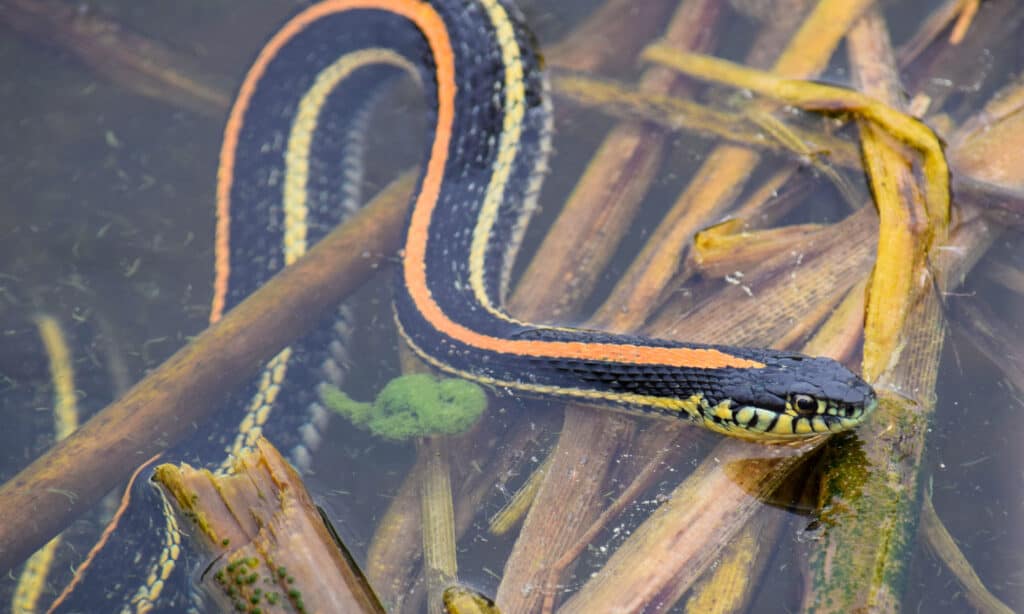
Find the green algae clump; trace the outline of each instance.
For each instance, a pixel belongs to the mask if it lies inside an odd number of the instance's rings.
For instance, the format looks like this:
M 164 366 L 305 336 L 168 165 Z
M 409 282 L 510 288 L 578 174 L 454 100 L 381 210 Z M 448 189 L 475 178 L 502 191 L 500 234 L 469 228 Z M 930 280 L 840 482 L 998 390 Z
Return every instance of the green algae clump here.
M 451 378 L 439 380 L 428 374 L 412 374 L 398 377 L 387 384 L 372 404 L 355 401 L 336 387 L 325 384 L 319 388 L 320 396 L 326 406 L 345 417 L 354 424 L 386 439 L 398 440 L 435 435 L 449 435 L 464 432 L 477 420 L 485 408 L 487 401 L 485 392 L 479 385 L 465 380 Z

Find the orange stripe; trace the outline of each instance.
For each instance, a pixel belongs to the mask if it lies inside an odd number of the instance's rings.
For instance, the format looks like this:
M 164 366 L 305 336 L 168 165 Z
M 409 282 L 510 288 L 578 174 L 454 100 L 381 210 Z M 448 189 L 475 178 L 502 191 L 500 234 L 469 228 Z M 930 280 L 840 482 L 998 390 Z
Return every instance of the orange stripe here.
M 389 11 L 403 16 L 415 23 L 429 40 L 440 34 L 449 48 L 446 29 L 439 15 L 426 3 L 416 0 L 329 0 L 310 7 L 297 15 L 284 25 L 263 48 L 244 79 L 228 118 L 223 139 L 217 176 L 216 203 L 215 268 L 214 293 L 211 307 L 210 324 L 215 323 L 223 316 L 230 273 L 230 195 L 234 177 L 235 153 L 245 114 L 257 85 L 264 75 L 269 64 L 289 41 L 314 22 L 328 15 L 355 9 L 377 9 Z
M 85 573 L 92 563 L 99 552 L 106 544 L 122 518 L 131 500 L 131 493 L 134 483 L 141 472 L 160 458 L 162 452 L 153 456 L 142 464 L 132 473 L 126 486 L 119 506 L 97 542 L 90 550 L 82 564 L 78 566 L 72 579 L 50 606 L 46 614 L 50 614 L 56 610 L 70 594 L 83 578 Z

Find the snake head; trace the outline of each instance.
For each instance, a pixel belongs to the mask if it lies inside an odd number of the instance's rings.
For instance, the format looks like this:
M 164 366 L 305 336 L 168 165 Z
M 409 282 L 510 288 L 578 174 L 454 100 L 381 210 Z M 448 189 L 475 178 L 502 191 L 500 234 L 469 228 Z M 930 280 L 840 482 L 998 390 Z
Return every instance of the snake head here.
M 861 424 L 877 405 L 877 397 L 869 384 L 841 364 L 828 358 L 810 357 L 794 353 L 767 352 L 758 359 L 765 364 L 754 379 L 747 373 L 730 379 L 719 400 L 709 399 L 702 404 L 704 424 L 714 430 L 735 436 L 760 439 L 792 440 L 822 433 L 835 433 L 853 428 Z

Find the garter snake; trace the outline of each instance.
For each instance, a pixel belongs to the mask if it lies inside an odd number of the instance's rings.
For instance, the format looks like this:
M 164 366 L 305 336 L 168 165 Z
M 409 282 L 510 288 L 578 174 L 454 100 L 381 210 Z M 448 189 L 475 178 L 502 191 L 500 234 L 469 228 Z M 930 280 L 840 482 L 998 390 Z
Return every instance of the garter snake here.
M 286 24 L 264 48 L 245 79 L 228 122 L 219 171 L 216 315 L 222 308 L 236 270 L 250 268 L 250 262 L 236 261 L 227 247 L 235 232 L 232 212 L 267 191 L 265 198 L 282 203 L 284 262 L 297 258 L 288 248 L 304 242 L 304 218 L 309 199 L 332 186 L 310 185 L 309 168 L 316 162 L 326 126 L 332 130 L 373 88 L 395 73 L 408 73 L 421 84 L 432 113 L 426 160 L 412 207 L 393 306 L 400 334 L 419 356 L 436 368 L 498 388 L 568 398 L 689 419 L 715 431 L 753 439 L 776 440 L 844 430 L 859 424 L 876 401 L 871 387 L 836 361 L 781 351 L 696 344 L 568 328 L 537 326 L 514 319 L 500 307 L 516 249 L 535 204 L 549 149 L 550 108 L 538 54 L 516 11 L 499 0 L 328 0 L 309 7 Z M 277 142 L 268 137 L 268 127 L 276 127 Z M 267 177 L 281 177 L 280 184 L 268 185 Z
M 420 357 L 438 369 L 498 388 L 590 402 L 634 413 L 647 413 L 687 419 L 717 432 L 764 441 L 783 440 L 848 429 L 860 424 L 876 403 L 872 387 L 837 362 L 783 351 L 698 344 L 523 322 L 503 312 L 502 302 L 514 257 L 536 202 L 550 147 L 551 113 L 540 58 L 517 10 L 502 0 L 325 0 L 300 10 L 264 46 L 244 79 L 226 125 L 218 167 L 214 291 L 210 320 L 215 321 L 280 269 L 301 257 L 354 203 L 361 170 L 359 139 L 376 91 L 395 76 L 410 75 L 421 86 L 430 110 L 428 148 L 411 212 L 393 303 L 399 334 Z M 281 432 L 267 422 L 275 405 L 287 404 L 312 423 L 325 418 L 307 395 L 324 373 L 303 376 L 311 364 L 328 374 L 339 368 L 330 351 L 305 347 L 329 339 L 322 331 L 276 355 L 246 392 L 242 419 L 235 418 L 228 437 L 210 437 L 211 451 L 191 454 L 224 468 L 263 433 Z M 138 611 L 152 608 L 175 565 L 163 554 L 132 602 Z M 319 435 L 306 427 L 291 456 L 300 466 Z

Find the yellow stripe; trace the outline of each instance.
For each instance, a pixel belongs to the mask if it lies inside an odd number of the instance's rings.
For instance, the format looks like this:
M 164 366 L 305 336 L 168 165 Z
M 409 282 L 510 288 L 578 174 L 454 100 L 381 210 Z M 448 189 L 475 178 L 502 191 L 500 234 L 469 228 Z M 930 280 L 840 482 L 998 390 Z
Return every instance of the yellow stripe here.
M 551 386 L 498 379 L 458 369 L 435 358 L 423 350 L 409 337 L 396 318 L 396 324 L 400 335 L 414 352 L 424 361 L 440 370 L 499 389 L 509 388 L 539 395 L 552 396 L 573 397 L 580 400 L 598 403 L 611 403 L 640 406 L 667 412 L 686 413 L 696 420 L 700 420 L 699 406 L 703 403 L 703 396 L 698 393 L 687 399 L 652 396 L 630 393 L 618 393 L 587 389 L 582 389 L 563 386 Z M 635 416 L 635 412 L 627 412 Z
M 58 321 L 51 316 L 41 315 L 35 318 L 36 325 L 48 357 L 51 380 L 54 390 L 55 403 L 54 407 L 55 441 L 63 440 L 78 428 L 79 418 L 71 353 Z M 54 560 L 56 551 L 61 541 L 61 535 L 56 535 L 28 559 L 18 579 L 12 602 L 12 612 L 16 614 L 32 614 L 38 610 L 38 603 Z
M 344 55 L 319 73 L 310 89 L 304 94 L 299 104 L 292 123 L 285 153 L 284 206 L 284 264 L 289 265 L 305 254 L 308 248 L 307 239 L 308 187 L 310 152 L 324 103 L 337 86 L 359 68 L 372 64 L 383 64 L 395 66 L 404 70 L 415 78 L 419 75 L 417 69 L 400 54 L 386 48 L 368 48 Z
M 469 259 L 470 286 L 479 304 L 495 316 L 507 320 L 513 320 L 492 303 L 485 289 L 484 276 L 485 255 L 505 192 L 507 182 L 518 150 L 526 104 L 521 55 L 513 27 L 504 8 L 494 0 L 481 0 L 482 4 L 495 30 L 495 39 L 501 49 L 504 78 L 503 128 L 499 137 L 498 153 L 473 234 Z
M 38 603 L 54 560 L 56 550 L 61 541 L 61 535 L 57 535 L 38 550 L 27 560 L 18 580 L 12 602 L 12 614 L 33 614 L 38 611 Z
M 64 439 L 78 428 L 78 412 L 74 378 L 74 371 L 69 349 L 59 324 L 55 318 L 48 316 L 38 316 L 35 321 L 48 356 L 52 383 L 54 387 L 55 403 L 55 434 L 57 442 Z
M 134 608 L 135 614 L 146 614 L 154 609 L 166 583 L 174 569 L 181 550 L 181 532 L 173 509 L 163 489 L 157 488 L 162 504 L 162 513 L 165 521 L 164 532 L 164 542 L 159 558 L 151 565 L 144 584 L 139 587 L 129 602 Z M 132 611 L 125 607 L 121 613 L 126 613 Z
M 287 373 L 288 362 L 292 353 L 292 348 L 286 347 L 269 361 L 264 368 L 259 378 L 257 388 L 239 425 L 234 441 L 226 450 L 227 454 L 215 471 L 217 474 L 229 472 L 236 458 L 253 447 L 256 441 L 262 433 L 262 428 L 270 414 L 270 407 Z
M 420 72 L 403 56 L 387 48 L 367 48 L 343 55 L 319 73 L 298 104 L 286 144 L 283 198 L 284 220 L 283 249 L 285 265 L 290 265 L 305 254 L 308 249 L 307 230 L 309 165 L 313 140 L 318 129 L 324 104 L 341 83 L 360 68 L 374 64 L 382 64 L 394 66 L 405 71 L 418 81 Z M 237 430 L 236 435 L 217 471 L 227 472 L 238 456 L 251 448 L 259 437 L 287 371 L 291 348 L 286 348 L 267 363 L 259 377 L 258 389 L 251 400 Z

